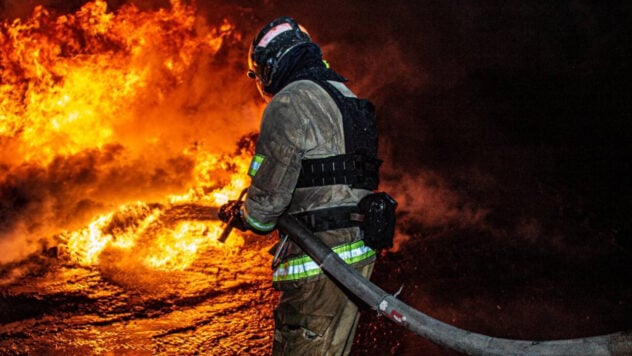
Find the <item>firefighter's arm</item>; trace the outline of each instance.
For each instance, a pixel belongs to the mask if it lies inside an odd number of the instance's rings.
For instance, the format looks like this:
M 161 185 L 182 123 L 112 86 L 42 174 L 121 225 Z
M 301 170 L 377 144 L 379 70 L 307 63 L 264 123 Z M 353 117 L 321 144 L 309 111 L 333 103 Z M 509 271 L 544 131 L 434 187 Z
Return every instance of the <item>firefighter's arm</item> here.
M 291 201 L 293 193 L 300 170 L 304 147 L 306 124 L 304 120 L 305 116 L 297 108 L 297 99 L 295 95 L 279 93 L 272 100 L 264 112 L 260 132 L 252 162 L 248 173 L 252 179 L 242 211 L 244 219 L 250 228 L 261 233 L 266 233 L 273 230 L 279 217 L 287 208 Z

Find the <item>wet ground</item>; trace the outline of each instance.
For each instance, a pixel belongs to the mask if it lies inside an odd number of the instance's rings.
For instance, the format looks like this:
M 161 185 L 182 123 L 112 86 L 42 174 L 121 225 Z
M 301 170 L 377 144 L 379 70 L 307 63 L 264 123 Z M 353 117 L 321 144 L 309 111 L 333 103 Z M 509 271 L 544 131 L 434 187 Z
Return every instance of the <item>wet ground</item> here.
M 243 248 L 231 250 L 223 248 L 209 249 L 189 268 L 180 272 L 130 271 L 117 264 L 117 256 L 104 255 L 101 267 L 87 268 L 68 263 L 59 249 L 52 249 L 2 269 L 0 304 L 0 349 L 3 355 L 144 355 L 166 354 L 261 355 L 269 353 L 273 326 L 272 311 L 277 295 L 270 287 L 268 247 L 273 240 L 250 235 Z M 434 317 L 466 329 L 499 337 L 526 339 L 551 339 L 584 337 L 630 329 L 632 320 L 632 287 L 630 283 L 629 258 L 615 251 L 591 257 L 589 261 L 533 249 L 529 252 L 514 244 L 491 243 L 484 235 L 459 231 L 444 231 L 431 238 L 408 241 L 409 247 L 418 251 L 413 254 L 402 251 L 385 253 L 380 257 L 373 280 L 387 291 L 394 292 L 403 285 L 400 299 Z M 415 355 L 420 354 L 452 355 L 458 354 L 434 344 L 365 309 L 358 329 L 353 354 Z
M 539 245 L 518 240 L 500 240 L 483 231 L 462 229 L 447 229 L 440 231 L 425 231 L 428 235 L 418 232 L 406 244 L 402 251 L 386 253 L 378 260 L 373 280 L 385 290 L 393 293 L 403 286 L 399 299 L 437 319 L 467 330 L 495 337 L 528 340 L 550 340 L 580 338 L 623 331 L 632 331 L 632 257 L 629 251 L 605 241 L 589 251 L 557 250 L 544 243 Z M 436 345 L 390 322 L 371 311 L 366 311 L 359 327 L 354 351 L 356 355 L 378 354 L 399 355 L 457 355 L 461 354 Z
M 159 272 L 147 270 L 128 271 L 117 267 L 116 261 L 101 263 L 110 267 L 87 268 L 65 263 L 63 257 L 43 254 L 33 256 L 2 270 L 2 291 L 0 297 L 0 355 L 91 355 L 220 354 L 225 355 L 266 354 L 271 344 L 272 316 L 271 311 L 276 295 L 269 287 L 269 264 L 266 245 L 252 241 L 242 250 L 210 249 L 190 267 L 182 272 Z

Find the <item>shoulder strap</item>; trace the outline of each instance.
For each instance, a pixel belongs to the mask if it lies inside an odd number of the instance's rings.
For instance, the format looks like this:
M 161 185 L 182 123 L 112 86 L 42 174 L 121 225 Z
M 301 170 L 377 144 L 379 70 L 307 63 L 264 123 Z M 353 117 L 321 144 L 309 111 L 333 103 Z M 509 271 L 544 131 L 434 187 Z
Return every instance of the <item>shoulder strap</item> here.
M 296 188 L 340 184 L 349 185 L 354 188 L 373 190 L 377 189 L 379 182 L 379 167 L 382 163 L 377 157 L 377 133 L 374 110 L 372 105 L 368 100 L 349 97 L 346 97 L 328 81 L 317 78 L 307 78 L 318 84 L 332 97 L 342 114 L 345 143 L 345 154 L 336 156 L 318 159 L 304 159 Z

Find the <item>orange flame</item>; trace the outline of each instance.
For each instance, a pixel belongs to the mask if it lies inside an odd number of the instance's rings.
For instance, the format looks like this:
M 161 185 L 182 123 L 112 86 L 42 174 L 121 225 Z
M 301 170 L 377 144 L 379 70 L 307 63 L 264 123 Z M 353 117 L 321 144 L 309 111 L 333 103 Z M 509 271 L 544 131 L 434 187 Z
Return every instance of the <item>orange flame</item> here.
M 124 142 L 127 148 L 136 144 L 141 159 L 152 155 L 148 150 L 172 150 L 182 146 L 165 140 L 164 136 L 149 128 L 145 116 L 157 108 L 166 108 L 176 95 L 201 97 L 200 88 L 192 86 L 186 94 L 173 94 L 176 88 L 188 85 L 201 61 L 218 53 L 228 40 L 240 40 L 240 36 L 233 25 L 226 20 L 214 27 L 202 23 L 193 6 L 184 5 L 178 0 L 171 0 L 171 8 L 144 12 L 131 5 L 126 5 L 114 12 L 108 11 L 106 0 L 96 0 L 86 4 L 75 13 L 55 16 L 41 6 L 36 7 L 31 18 L 1 24 L 0 38 L 0 147 L 11 154 L 1 158 L 0 163 L 9 166 L 24 164 L 46 166 L 55 159 Z M 221 230 L 219 222 L 211 220 L 212 216 L 179 219 L 176 223 L 166 223 L 170 209 L 188 204 L 203 207 L 217 206 L 237 196 L 247 184 L 245 174 L 249 153 L 230 154 L 209 152 L 192 134 L 180 134 L 195 141 L 171 156 L 188 157 L 194 164 L 185 193 L 164 195 L 163 203 L 127 202 L 110 212 L 97 217 L 84 228 L 73 231 L 64 231 L 58 235 L 74 261 L 86 265 L 98 264 L 100 254 L 108 249 L 129 250 L 143 266 L 169 270 L 185 269 L 205 248 L 221 246 L 216 240 Z M 242 106 L 238 115 L 258 115 L 260 104 L 253 109 Z M 242 237 L 228 239 L 228 247 L 238 247 L 244 242 Z
M 163 206 L 151 207 L 144 203 L 138 203 L 123 206 L 116 212 L 103 215 L 91 222 L 88 227 L 76 231 L 63 233 L 58 237 L 65 242 L 72 260 L 83 265 L 93 265 L 99 262 L 98 256 L 106 249 L 113 249 L 127 251 L 137 262 L 145 267 L 161 270 L 182 270 L 189 266 L 198 256 L 198 254 L 209 248 L 240 247 L 245 242 L 241 236 L 235 236 L 221 244 L 216 240 L 222 229 L 218 221 L 192 221 L 180 220 L 173 226 L 166 226 L 161 219 L 168 208 Z
M 91 147 L 101 147 L 116 140 L 116 127 L 131 119 L 135 104 L 149 99 L 141 96 L 148 93 L 144 88 L 155 86 L 158 90 L 152 91 L 152 102 L 164 100 L 165 87 L 184 80 L 183 76 L 200 51 L 213 55 L 220 49 L 225 38 L 233 33 L 233 26 L 226 22 L 202 35 L 195 33 L 195 16 L 192 8 L 181 5 L 179 1 L 172 1 L 172 9 L 144 13 L 132 6 L 125 6 L 115 14 L 107 11 L 107 3 L 102 0 L 97 0 L 87 4 L 74 14 L 53 17 L 43 7 L 37 7 L 32 18 L 23 22 L 18 19 L 2 28 L 1 48 L 2 84 L 0 88 L 0 136 L 19 137 L 18 155 L 27 161 L 35 160 L 46 164 L 58 154 L 72 154 Z

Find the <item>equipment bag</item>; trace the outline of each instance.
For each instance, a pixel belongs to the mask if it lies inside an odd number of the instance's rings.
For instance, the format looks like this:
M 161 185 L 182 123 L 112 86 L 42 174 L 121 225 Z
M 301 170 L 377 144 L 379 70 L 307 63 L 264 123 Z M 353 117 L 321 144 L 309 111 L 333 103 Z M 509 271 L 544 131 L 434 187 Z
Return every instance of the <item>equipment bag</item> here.
M 397 202 L 390 196 L 386 192 L 371 193 L 358 202 L 359 213 L 365 216 L 360 224 L 360 228 L 362 232 L 365 245 L 377 250 L 392 247 L 395 227 L 396 223 L 396 212 Z

